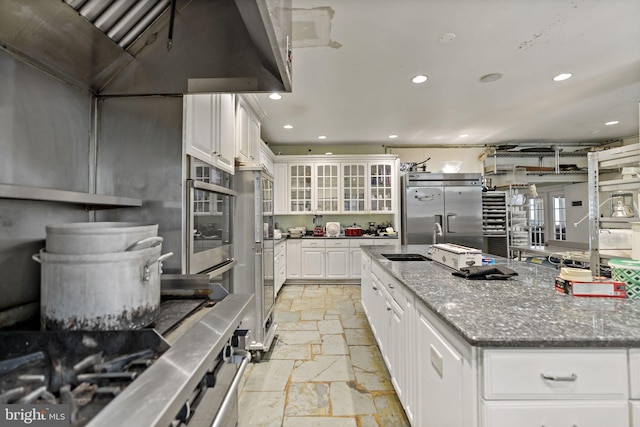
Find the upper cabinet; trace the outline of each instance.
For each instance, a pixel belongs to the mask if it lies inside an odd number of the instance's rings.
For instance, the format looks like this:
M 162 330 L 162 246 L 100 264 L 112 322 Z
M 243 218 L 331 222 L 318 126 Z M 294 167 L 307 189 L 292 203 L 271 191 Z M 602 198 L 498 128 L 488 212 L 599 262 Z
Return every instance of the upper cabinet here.
M 241 95 L 237 97 L 236 115 L 236 156 L 241 162 L 256 163 L 260 161 L 261 131 L 261 119 L 264 115 L 260 106 L 253 96 L 246 95 Z
M 297 214 L 301 213 L 318 214 L 361 214 L 378 213 L 393 214 L 398 212 L 398 185 L 399 163 L 394 155 L 369 155 L 363 156 L 346 155 L 342 156 L 332 156 L 329 162 L 326 156 L 276 156 L 275 164 L 287 164 L 287 188 L 280 188 L 285 207 L 281 213 Z
M 234 173 L 234 163 L 236 130 L 235 121 L 235 94 L 191 94 L 183 96 L 184 136 L 186 153 L 198 159 L 215 166 L 230 173 Z

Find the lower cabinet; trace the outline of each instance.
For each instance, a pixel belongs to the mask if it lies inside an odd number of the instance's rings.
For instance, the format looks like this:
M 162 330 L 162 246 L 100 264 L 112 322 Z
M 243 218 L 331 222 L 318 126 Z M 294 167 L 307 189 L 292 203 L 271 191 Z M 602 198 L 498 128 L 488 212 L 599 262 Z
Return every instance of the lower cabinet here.
M 275 245 L 274 266 L 275 270 L 274 275 L 275 294 L 276 297 L 285 281 L 287 276 L 286 261 L 286 248 L 287 246 L 286 241 L 280 241 Z
M 345 279 L 350 278 L 349 247 L 349 243 L 348 239 L 327 239 L 325 242 L 326 268 L 325 275 L 325 279 Z
M 418 307 L 418 318 L 416 336 L 418 346 L 417 353 L 423 357 L 417 368 L 419 402 L 417 415 L 421 426 L 463 426 L 463 358 L 438 332 L 429 321 L 424 307 Z
M 622 427 L 629 426 L 629 410 L 627 401 L 533 401 L 523 402 L 513 401 L 491 402 L 483 401 L 482 405 L 483 419 L 481 425 L 495 427 L 513 427 L 568 426 L 591 427 L 618 426 Z
M 302 279 L 325 279 L 325 246 L 324 239 L 302 239 L 301 253 L 302 259 Z
M 286 244 L 286 277 L 289 279 L 302 279 L 302 239 L 287 239 Z

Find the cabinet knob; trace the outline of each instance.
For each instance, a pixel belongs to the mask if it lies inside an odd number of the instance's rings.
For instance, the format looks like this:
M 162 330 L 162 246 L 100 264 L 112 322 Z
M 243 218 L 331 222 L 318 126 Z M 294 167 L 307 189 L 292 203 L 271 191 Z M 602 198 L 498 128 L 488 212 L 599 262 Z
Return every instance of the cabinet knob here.
M 390 306 L 389 308 L 387 305 L 386 309 L 387 311 L 391 311 L 392 310 Z
M 374 290 L 378 290 L 378 288 L 374 286 L 372 286 L 373 291 Z
M 394 289 L 394 287 L 391 283 L 388 285 L 390 289 Z

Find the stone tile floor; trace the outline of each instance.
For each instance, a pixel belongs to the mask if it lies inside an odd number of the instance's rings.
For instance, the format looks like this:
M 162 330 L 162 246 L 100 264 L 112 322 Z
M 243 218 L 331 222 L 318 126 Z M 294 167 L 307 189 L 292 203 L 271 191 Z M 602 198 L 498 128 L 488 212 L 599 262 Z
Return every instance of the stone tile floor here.
M 240 385 L 239 400 L 239 427 L 254 426 L 313 427 L 395 427 L 410 426 L 404 412 L 391 384 L 390 379 L 360 303 L 360 285 L 284 285 L 276 301 L 274 320 L 278 325 L 276 336 L 270 352 L 266 353 L 260 363 L 250 363 Z

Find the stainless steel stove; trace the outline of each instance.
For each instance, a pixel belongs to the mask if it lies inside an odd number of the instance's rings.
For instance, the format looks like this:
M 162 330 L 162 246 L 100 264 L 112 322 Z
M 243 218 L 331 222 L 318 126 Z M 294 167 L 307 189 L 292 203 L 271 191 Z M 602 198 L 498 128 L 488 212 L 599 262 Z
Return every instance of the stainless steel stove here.
M 237 421 L 237 386 L 250 357 L 234 336 L 249 308 L 253 306 L 254 295 L 232 294 L 217 302 L 193 299 L 164 301 L 161 305 L 161 313 L 153 328 L 128 331 L 0 331 L 0 404 L 69 404 L 72 426 L 197 426 L 201 425 L 234 426 Z

